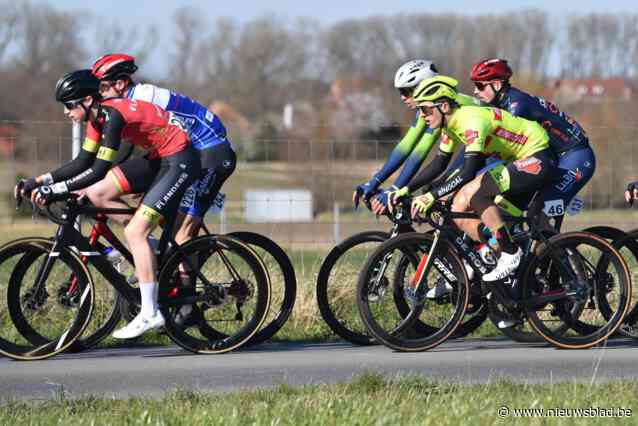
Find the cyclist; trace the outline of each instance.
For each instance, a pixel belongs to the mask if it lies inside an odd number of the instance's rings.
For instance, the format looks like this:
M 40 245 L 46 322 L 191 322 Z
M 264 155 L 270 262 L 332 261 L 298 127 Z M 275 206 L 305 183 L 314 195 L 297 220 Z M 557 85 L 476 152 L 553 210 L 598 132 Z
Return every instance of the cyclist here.
M 634 182 L 630 182 L 627 186 L 627 188 L 625 192 L 625 198 L 626 202 L 632 205 L 634 201 L 638 199 L 638 181 Z
M 56 88 L 56 100 L 64 104 L 66 116 L 77 122 L 87 122 L 87 138 L 78 157 L 55 171 L 21 182 L 16 189 L 25 194 L 31 192 L 32 200 L 39 205 L 44 205 L 57 199 L 66 198 L 69 192 L 85 188 L 103 179 L 111 167 L 123 138 L 149 151 L 149 161 L 159 159 L 159 169 L 148 189 L 139 208 L 125 228 L 124 232 L 134 259 L 136 274 L 140 282 L 141 302 L 141 311 L 129 324 L 113 333 L 115 338 L 132 338 L 164 324 L 164 319 L 157 308 L 156 258 L 147 238 L 163 217 L 170 223 L 184 193 L 200 174 L 200 157 L 193 147 L 182 123 L 179 118 L 153 104 L 144 101 L 125 99 L 102 99 L 99 93 L 99 81 L 90 70 L 81 70 L 66 74 L 58 82 Z
M 180 205 L 177 222 L 179 226 L 175 237 L 177 242 L 181 243 L 191 238 L 199 229 L 204 216 L 213 203 L 223 204 L 223 196 L 218 198 L 219 191 L 224 182 L 231 176 L 236 166 L 236 155 L 226 134 L 226 130 L 219 117 L 202 105 L 181 94 L 148 84 L 135 84 L 131 77 L 138 69 L 133 56 L 122 54 L 107 54 L 97 59 L 92 66 L 92 72 L 100 81 L 100 93 L 103 98 L 121 97 L 150 102 L 171 113 L 183 122 L 193 145 L 200 153 L 202 168 L 202 177 L 188 189 Z M 133 159 L 113 168 L 109 174 L 112 179 L 101 182 L 87 191 L 87 195 L 94 204 L 103 207 L 121 207 L 123 203 L 120 198 L 122 194 L 143 192 L 148 186 L 158 168 L 158 162 L 149 162 L 142 158 Z
M 504 279 L 517 268 L 522 256 L 522 250 L 513 242 L 494 202 L 495 195 L 532 194 L 551 181 L 555 158 L 549 146 L 548 135 L 538 123 L 512 116 L 509 112 L 494 107 L 462 106 L 455 102 L 458 81 L 448 76 L 435 76 L 421 82 L 414 91 L 413 97 L 429 127 L 435 129 L 441 129 L 444 134 L 440 146 L 440 155 L 447 155 L 447 162 L 458 145 L 465 145 L 464 164 L 459 173 L 446 181 L 433 185 L 425 195 L 415 198 L 412 205 L 413 215 L 426 213 L 435 200 L 460 189 L 455 199 L 455 211 L 464 211 L 460 206 L 470 207 L 480 215 L 481 220 L 456 220 L 457 225 L 475 241 L 481 241 L 481 221 L 488 227 L 496 241 L 501 254 L 494 269 L 483 277 L 484 282 Z M 480 176 L 475 176 L 490 155 L 504 160 Z M 395 193 L 395 198 L 409 193 L 409 188 L 405 187 Z M 456 199 L 465 200 L 457 205 Z
M 477 62 L 471 69 L 471 79 L 475 85 L 474 94 L 485 103 L 505 110 L 513 115 L 537 122 L 545 128 L 549 137 L 550 146 L 556 155 L 559 175 L 555 183 L 547 186 L 538 196 L 544 203 L 543 212 L 548 216 L 563 216 L 566 208 L 575 196 L 594 175 L 596 163 L 595 154 L 590 146 L 588 138 L 582 127 L 568 115 L 560 111 L 556 105 L 542 98 L 531 95 L 511 86 L 510 79 L 513 73 L 506 60 L 497 58 L 488 58 Z
M 214 205 L 219 209 L 223 208 L 224 195 L 219 192 L 223 184 L 232 174 L 236 167 L 236 155 L 227 136 L 225 128 L 219 117 L 199 103 L 184 95 L 149 84 L 134 83 L 132 76 L 138 69 L 133 56 L 118 53 L 104 55 L 96 60 L 92 66 L 92 73 L 100 79 L 100 94 L 105 98 L 122 97 L 150 102 L 172 113 L 184 122 L 193 145 L 200 153 L 202 168 L 202 175 L 186 192 L 179 207 L 175 240 L 181 244 L 196 235 L 209 208 Z M 120 198 L 123 194 L 143 192 L 147 188 L 158 168 L 158 161 L 148 161 L 143 158 L 135 158 L 113 168 L 110 173 L 111 179 L 107 179 L 88 189 L 87 195 L 95 205 L 103 207 L 120 207 L 126 204 Z M 192 323 L 192 305 L 184 305 L 178 312 L 175 319 L 176 323 L 186 325 Z M 182 284 L 188 289 L 191 277 L 182 264 Z M 126 216 L 112 217 L 122 223 L 128 220 Z
M 377 214 L 383 214 L 387 207 L 387 197 L 389 193 L 406 185 L 416 173 L 440 136 L 440 129 L 430 129 L 417 110 L 416 116 L 410 128 L 403 138 L 394 148 L 386 162 L 378 172 L 367 182 L 357 186 L 353 194 L 353 201 L 356 206 L 362 196 L 365 201 L 372 199 L 372 209 Z M 422 59 L 415 59 L 407 62 L 400 66 L 395 74 L 394 85 L 398 90 L 402 101 L 411 109 L 415 109 L 416 105 L 412 97 L 412 91 L 423 80 L 439 74 L 433 61 Z M 379 187 L 385 181 L 404 163 L 405 164 L 399 176 L 391 187 L 389 191 L 379 191 Z M 478 100 L 467 95 L 457 94 L 456 102 L 462 105 L 480 104 Z

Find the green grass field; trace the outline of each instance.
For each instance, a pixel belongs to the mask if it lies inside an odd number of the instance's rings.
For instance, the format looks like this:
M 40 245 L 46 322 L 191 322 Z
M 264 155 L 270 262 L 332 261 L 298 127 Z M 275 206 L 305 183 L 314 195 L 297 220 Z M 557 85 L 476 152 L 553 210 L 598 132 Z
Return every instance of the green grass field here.
M 375 374 L 364 374 L 351 382 L 295 388 L 283 384 L 273 389 L 218 394 L 177 390 L 160 399 L 136 398 L 119 399 L 88 397 L 76 400 L 67 400 L 61 392 L 55 400 L 43 402 L 5 402 L 0 408 L 0 424 L 7 425 L 27 424 L 32 425 L 294 425 L 490 425 L 496 424 L 565 425 L 585 423 L 589 425 L 635 424 L 637 381 L 617 381 L 593 385 L 569 383 L 538 385 L 527 385 L 498 381 L 484 385 L 462 385 L 432 381 L 415 376 L 389 380 Z

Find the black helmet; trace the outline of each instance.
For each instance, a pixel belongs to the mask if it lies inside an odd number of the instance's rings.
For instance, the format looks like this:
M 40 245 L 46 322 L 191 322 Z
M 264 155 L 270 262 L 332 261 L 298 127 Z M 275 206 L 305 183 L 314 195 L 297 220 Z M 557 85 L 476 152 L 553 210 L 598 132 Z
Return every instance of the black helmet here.
M 56 84 L 55 97 L 57 102 L 68 102 L 78 100 L 88 96 L 95 96 L 99 94 L 99 81 L 92 73 L 90 69 L 84 69 L 69 73 L 60 78 Z

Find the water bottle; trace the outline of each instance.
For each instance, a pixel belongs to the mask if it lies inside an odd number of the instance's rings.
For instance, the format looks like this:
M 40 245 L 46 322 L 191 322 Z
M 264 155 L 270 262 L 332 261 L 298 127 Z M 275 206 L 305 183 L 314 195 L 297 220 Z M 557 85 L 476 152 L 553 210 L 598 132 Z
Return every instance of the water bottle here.
M 120 252 L 112 247 L 109 246 L 104 249 L 103 252 L 107 259 L 114 267 L 118 272 L 121 272 L 121 266 L 123 258 Z
M 158 255 L 159 253 L 159 240 L 154 237 L 153 235 L 149 235 L 147 238 L 147 240 L 151 248 L 155 255 Z

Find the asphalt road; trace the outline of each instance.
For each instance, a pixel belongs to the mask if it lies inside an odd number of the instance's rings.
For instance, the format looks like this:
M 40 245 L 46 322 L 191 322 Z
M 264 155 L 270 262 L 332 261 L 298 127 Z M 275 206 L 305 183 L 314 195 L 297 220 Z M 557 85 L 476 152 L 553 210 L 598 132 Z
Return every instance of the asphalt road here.
M 622 378 L 638 378 L 638 340 L 612 340 L 605 347 L 579 351 L 558 350 L 544 345 L 520 344 L 505 340 L 468 339 L 448 342 L 433 350 L 421 353 L 398 353 L 381 346 L 359 347 L 344 343 L 271 343 L 228 354 L 214 356 L 194 355 L 175 347 L 101 349 L 75 354 L 65 354 L 45 361 L 19 362 L 0 357 L 0 394 L 3 399 L 43 399 L 59 397 L 61 392 L 71 398 L 87 395 L 124 397 L 132 395 L 158 396 L 175 388 L 221 392 L 248 388 L 265 387 L 285 383 L 296 385 L 326 383 L 348 380 L 360 373 L 368 371 L 379 372 L 389 377 L 416 374 L 436 379 L 469 383 L 483 383 L 503 378 L 515 381 L 531 383 L 573 380 L 588 382 Z

